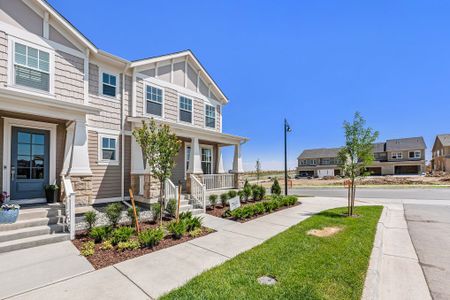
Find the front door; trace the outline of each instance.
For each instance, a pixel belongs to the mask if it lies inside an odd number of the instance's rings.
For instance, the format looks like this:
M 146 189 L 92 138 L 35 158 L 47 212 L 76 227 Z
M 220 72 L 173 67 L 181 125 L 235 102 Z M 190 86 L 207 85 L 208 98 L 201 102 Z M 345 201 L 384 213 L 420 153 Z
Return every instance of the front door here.
M 45 196 L 44 186 L 49 183 L 49 131 L 36 129 L 12 127 L 11 152 L 11 183 L 10 188 L 11 200 L 20 200 L 25 203 L 29 200 L 41 198 L 44 202 Z

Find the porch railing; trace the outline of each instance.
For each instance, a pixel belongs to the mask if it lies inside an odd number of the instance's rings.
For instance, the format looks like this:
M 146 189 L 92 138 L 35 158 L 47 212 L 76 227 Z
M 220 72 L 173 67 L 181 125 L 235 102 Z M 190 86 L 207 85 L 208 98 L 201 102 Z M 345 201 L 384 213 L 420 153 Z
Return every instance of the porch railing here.
M 167 205 L 167 204 L 170 199 L 174 199 L 178 200 L 178 188 L 170 179 L 166 179 L 165 184 L 165 205 Z
M 66 201 L 65 206 L 65 211 L 67 228 L 69 232 L 71 241 L 75 239 L 75 232 L 76 228 L 75 223 L 76 222 L 75 215 L 75 205 L 76 195 L 74 191 L 73 190 L 72 184 L 70 178 L 66 178 L 65 176 L 62 176 L 62 180 L 64 188 L 64 193 Z
M 203 184 L 205 185 L 207 191 L 208 190 L 226 189 L 230 189 L 234 188 L 234 174 L 203 174 L 202 177 Z
M 193 174 L 190 174 L 191 184 L 191 197 L 194 202 L 194 208 L 200 208 L 204 210 L 205 212 L 206 208 L 206 188 L 204 184 Z

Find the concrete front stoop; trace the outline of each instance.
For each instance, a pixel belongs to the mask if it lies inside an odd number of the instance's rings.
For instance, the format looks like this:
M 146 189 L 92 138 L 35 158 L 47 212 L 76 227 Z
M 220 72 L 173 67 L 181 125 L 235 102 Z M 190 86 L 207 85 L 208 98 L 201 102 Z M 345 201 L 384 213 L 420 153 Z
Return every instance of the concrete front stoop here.
M 386 300 L 390 299 L 403 300 L 421 300 L 432 299 L 423 273 L 409 234 L 402 204 L 386 204 L 384 208 L 378 224 L 373 249 L 371 255 L 362 298 L 364 300 Z

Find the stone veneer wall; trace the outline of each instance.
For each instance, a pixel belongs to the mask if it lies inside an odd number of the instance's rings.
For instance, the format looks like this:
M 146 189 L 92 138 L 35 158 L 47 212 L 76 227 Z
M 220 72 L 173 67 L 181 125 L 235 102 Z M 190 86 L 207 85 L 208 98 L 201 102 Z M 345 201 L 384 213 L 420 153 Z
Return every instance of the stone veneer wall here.
M 131 187 L 133 191 L 134 195 L 136 201 L 145 202 L 149 202 L 149 200 L 158 199 L 160 192 L 160 187 L 159 180 L 149 174 L 144 174 L 144 195 L 139 195 L 140 185 L 139 177 L 142 175 L 131 175 Z
M 93 200 L 92 193 L 92 176 L 72 176 L 70 177 L 74 191 L 76 194 L 76 206 L 84 206 L 91 205 Z

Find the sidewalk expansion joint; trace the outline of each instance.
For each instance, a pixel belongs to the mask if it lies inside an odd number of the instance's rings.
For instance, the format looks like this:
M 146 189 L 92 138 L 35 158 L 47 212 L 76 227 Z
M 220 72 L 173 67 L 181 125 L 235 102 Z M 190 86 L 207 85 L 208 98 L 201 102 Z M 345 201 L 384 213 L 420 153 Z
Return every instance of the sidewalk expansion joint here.
M 187 242 L 187 243 L 194 246 L 207 251 L 213 253 L 217 254 L 224 257 L 228 259 L 233 258 L 231 257 L 216 251 L 203 247 L 199 245 L 197 245 L 193 243 L 190 241 Z
M 154 298 L 152 297 L 143 289 L 130 278 L 124 273 L 114 265 L 113 266 L 114 270 L 115 269 L 123 276 L 128 280 L 135 286 L 140 290 L 148 297 L 150 298 L 148 299 L 154 300 Z

